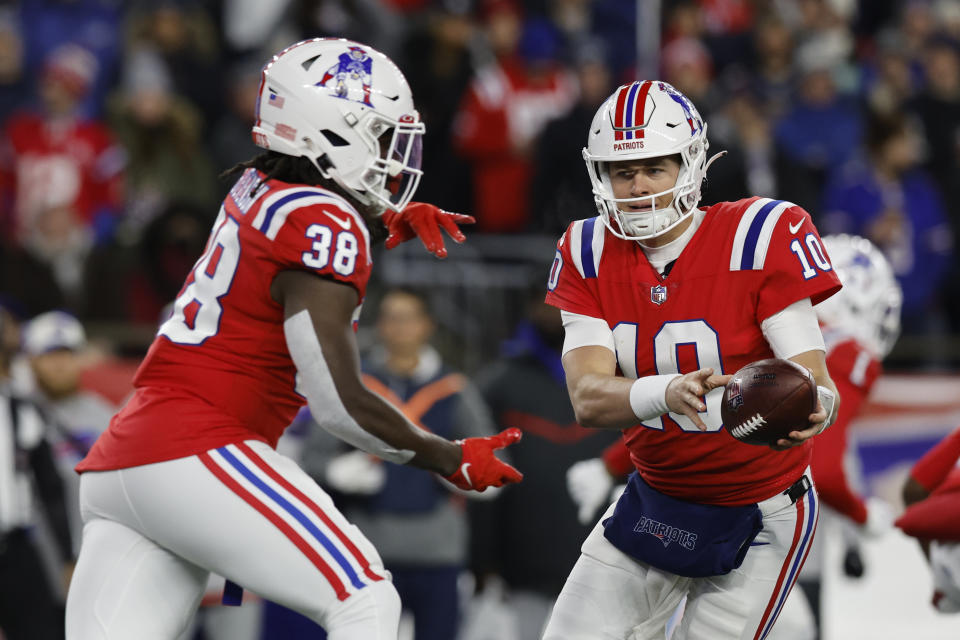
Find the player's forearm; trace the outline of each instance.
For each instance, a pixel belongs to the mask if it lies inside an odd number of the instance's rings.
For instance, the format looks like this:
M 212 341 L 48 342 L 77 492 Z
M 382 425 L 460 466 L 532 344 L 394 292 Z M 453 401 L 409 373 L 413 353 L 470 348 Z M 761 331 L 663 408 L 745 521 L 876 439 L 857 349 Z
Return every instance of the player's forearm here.
M 578 423 L 586 428 L 605 429 L 624 429 L 638 423 L 639 419 L 631 407 L 630 394 L 634 381 L 620 376 L 612 376 L 589 373 L 578 378 L 569 385 L 570 397 Z
M 393 406 L 371 391 L 364 389 L 356 392 L 352 398 L 345 398 L 345 403 L 348 413 L 366 431 L 395 449 L 413 452 L 413 456 L 407 464 L 439 473 L 445 476 L 452 474 L 460 464 L 461 452 L 460 446 L 414 425 Z

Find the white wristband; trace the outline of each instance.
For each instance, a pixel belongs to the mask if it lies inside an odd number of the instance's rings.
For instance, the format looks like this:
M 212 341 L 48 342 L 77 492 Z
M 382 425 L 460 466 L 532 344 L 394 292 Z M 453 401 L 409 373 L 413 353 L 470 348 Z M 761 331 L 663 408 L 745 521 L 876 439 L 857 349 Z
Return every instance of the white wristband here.
M 631 407 L 634 413 L 641 421 L 651 419 L 669 412 L 665 396 L 667 387 L 672 380 L 680 374 L 667 374 L 646 376 L 637 379 L 631 386 L 629 397 Z
M 831 389 L 818 385 L 817 387 L 818 397 L 821 404 L 827 413 L 828 415 L 824 423 L 824 426 L 820 433 L 824 431 L 830 426 L 832 425 L 836 418 L 835 407 L 836 394 Z

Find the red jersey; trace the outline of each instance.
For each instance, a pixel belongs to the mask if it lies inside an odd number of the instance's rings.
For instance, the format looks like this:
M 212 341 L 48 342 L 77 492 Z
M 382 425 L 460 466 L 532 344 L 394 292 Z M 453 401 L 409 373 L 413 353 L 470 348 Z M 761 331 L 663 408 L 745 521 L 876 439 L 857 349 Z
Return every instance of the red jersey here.
M 800 299 L 811 298 L 814 305 L 839 290 L 840 284 L 808 213 L 794 204 L 760 197 L 708 207 L 702 222 L 665 279 L 650 264 L 638 243 L 615 238 L 598 217 L 572 223 L 560 241 L 548 284 L 547 302 L 564 310 L 605 320 L 614 335 L 618 368 L 628 379 L 657 374 L 685 373 L 709 366 L 719 373 L 732 373 L 748 363 L 773 356 L 761 330 L 762 321 Z M 702 433 L 686 416 L 671 413 L 625 429 L 625 439 L 634 464 L 646 482 L 665 494 L 702 503 L 738 505 L 760 501 L 788 488 L 810 463 L 810 443 L 781 452 L 739 442 L 721 428 L 720 408 L 723 389 L 716 389 L 706 396 L 707 410 L 700 415 L 708 430 Z
M 852 337 L 844 333 L 825 327 L 824 334 L 827 350 L 826 363 L 832 379 L 837 387 L 841 400 L 836 420 L 832 426 L 815 438 L 811 468 L 818 493 L 825 504 L 860 524 L 866 523 L 867 511 L 863 498 L 852 489 L 845 472 L 844 458 L 847 448 L 847 434 L 850 423 L 858 415 L 863 404 L 881 371 L 881 362 Z
M 251 168 L 239 179 L 223 203 L 206 248 L 178 296 L 172 316 L 162 326 L 134 379 L 135 393 L 77 468 L 81 471 L 123 468 L 187 456 L 231 443 L 255 438 L 274 446 L 305 400 L 295 389 L 296 370 L 285 341 L 283 307 L 271 298 L 270 287 L 276 275 L 285 270 L 305 270 L 352 285 L 362 303 L 371 269 L 369 233 L 359 213 L 342 197 L 322 188 L 270 180 L 252 193 L 263 175 Z
M 48 208 L 70 207 L 82 224 L 90 224 L 98 213 L 105 211 L 115 212 L 121 206 L 124 153 L 116 144 L 108 128 L 99 122 L 84 120 L 49 121 L 37 114 L 23 113 L 13 116 L 6 126 L 7 147 L 2 156 L 3 181 L 14 204 L 15 232 L 22 235 L 35 223 L 35 218 Z

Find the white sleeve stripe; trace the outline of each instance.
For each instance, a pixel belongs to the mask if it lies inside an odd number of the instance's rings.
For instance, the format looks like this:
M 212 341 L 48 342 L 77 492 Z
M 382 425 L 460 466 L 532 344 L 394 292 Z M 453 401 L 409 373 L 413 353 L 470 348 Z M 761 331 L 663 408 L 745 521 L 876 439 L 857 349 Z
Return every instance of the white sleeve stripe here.
M 268 239 L 275 240 L 289 214 L 298 209 L 317 204 L 332 204 L 329 196 L 320 194 L 314 195 L 301 194 L 299 198 L 290 201 L 278 207 L 276 207 L 269 218 L 269 225 L 266 230 L 265 234 Z M 338 210 L 343 211 L 338 206 Z
M 573 262 L 581 278 L 585 278 L 585 275 L 582 262 L 582 254 L 581 250 L 582 244 L 582 230 L 584 222 L 582 219 L 574 222 L 569 232 L 570 240 L 570 251 Z
M 271 194 L 263 201 L 251 226 L 262 231 L 266 228 L 265 235 L 272 240 L 276 238 L 289 213 L 296 208 L 320 203 L 332 205 L 345 214 L 351 217 L 358 226 L 365 239 L 369 255 L 369 232 L 359 213 L 340 195 L 323 188 L 306 186 L 280 190 Z
M 593 226 L 592 251 L 594 266 L 594 274 L 599 276 L 599 268 L 602 256 L 604 245 L 606 227 L 601 219 L 597 217 Z
M 254 228 L 261 230 L 268 216 L 270 209 L 275 207 L 276 203 L 280 200 L 296 192 L 307 192 L 319 194 L 322 193 L 319 189 L 305 187 L 298 189 L 285 189 L 274 192 L 267 196 L 260 205 L 260 207 L 251 225 Z
M 767 252 L 768 251 L 773 232 L 782 214 L 788 209 L 794 206 L 793 203 L 783 201 L 772 210 L 763 223 L 757 243 L 754 255 L 753 264 L 753 269 L 763 269 Z
M 730 263 L 730 270 L 740 270 L 746 238 L 752 223 L 758 212 L 763 206 L 772 200 L 768 198 L 760 198 L 749 206 L 747 210 L 742 216 L 738 225 L 733 244 Z
M 766 256 L 774 229 L 783 212 L 796 205 L 785 201 L 764 198 L 756 201 L 748 209 L 739 222 L 731 255 L 730 269 L 734 271 L 739 270 L 759 270 L 763 268 Z

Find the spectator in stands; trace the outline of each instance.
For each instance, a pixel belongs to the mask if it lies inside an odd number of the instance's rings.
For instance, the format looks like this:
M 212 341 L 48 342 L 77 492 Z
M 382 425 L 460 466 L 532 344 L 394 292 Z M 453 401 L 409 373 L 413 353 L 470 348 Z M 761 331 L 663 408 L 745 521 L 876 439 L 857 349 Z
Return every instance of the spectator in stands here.
M 735 201 L 751 194 L 775 198 L 778 192 L 776 171 L 777 151 L 772 134 L 772 124 L 767 110 L 749 76 L 732 72 L 727 74 L 725 92 L 728 96 L 726 103 L 712 118 L 709 134 L 712 145 L 727 152 L 723 159 L 711 166 L 711 177 L 705 182 L 703 202 Z
M 127 60 L 121 88 L 111 101 L 111 123 L 129 158 L 126 188 L 126 212 L 120 240 L 130 243 L 138 238 L 146 225 L 172 201 L 188 202 L 207 207 L 215 206 L 216 182 L 212 165 L 202 144 L 200 115 L 193 105 L 175 94 L 171 77 L 163 59 L 154 51 L 144 48 L 135 51 Z
M 922 122 L 929 151 L 926 166 L 937 183 L 944 198 L 953 233 L 954 244 L 960 243 L 960 180 L 956 180 L 960 172 L 960 46 L 956 40 L 939 38 L 931 40 L 925 51 L 924 66 L 926 73 L 926 88 L 917 98 L 914 104 L 915 112 Z M 947 278 L 944 295 L 953 330 L 960 331 L 960 265 L 954 264 L 951 275 Z
M 449 640 L 456 637 L 459 620 L 458 577 L 467 565 L 468 527 L 461 494 L 431 474 L 410 472 L 410 468 L 377 459 L 352 448 L 314 424 L 304 446 L 302 467 L 337 498 L 344 512 L 377 548 L 397 588 L 404 610 L 413 615 L 416 640 Z M 438 352 L 428 344 L 435 328 L 426 297 L 410 289 L 394 289 L 387 292 L 380 305 L 377 323 L 378 345 L 364 361 L 364 383 L 423 428 L 449 439 L 489 436 L 494 433 L 492 419 L 478 392 L 467 380 L 444 365 Z M 479 497 L 491 497 L 490 490 Z
M 862 86 L 868 107 L 871 111 L 888 116 L 905 110 L 913 99 L 922 81 L 922 74 L 919 66 L 912 61 L 905 50 L 905 40 L 897 30 L 887 29 L 877 35 L 875 39 L 876 49 L 875 59 L 864 64 Z
M 835 174 L 827 190 L 824 227 L 832 233 L 849 233 L 866 237 L 879 247 L 890 262 L 904 292 L 903 321 L 905 329 L 915 332 L 929 332 L 940 303 L 938 292 L 953 255 L 952 239 L 941 198 L 928 174 L 919 167 L 920 139 L 904 116 L 889 118 L 877 116 L 869 120 L 865 143 L 867 158 L 856 161 Z
M 705 108 L 700 111 L 704 118 L 710 118 L 720 101 L 715 83 L 713 83 L 713 72 L 710 53 L 701 40 L 688 37 L 675 39 L 664 47 L 662 54 L 663 79 L 674 86 L 697 105 L 703 104 Z
M 823 184 L 836 167 L 845 164 L 857 148 L 861 137 L 861 125 L 859 113 L 854 102 L 846 96 L 839 93 L 833 77 L 833 69 L 840 61 L 835 52 L 821 46 L 815 39 L 802 47 L 797 54 L 797 64 L 801 75 L 798 95 L 793 106 L 775 125 L 774 135 L 779 151 L 780 164 L 778 174 L 779 195 L 784 199 L 801 205 L 817 219 L 820 213 L 823 195 Z
M 102 119 L 105 97 L 115 79 L 116 66 L 121 53 L 121 27 L 125 12 L 132 3 L 118 2 L 110 0 L 45 0 L 3 4 L 14 8 L 18 22 L 17 27 L 22 36 L 25 47 L 26 69 L 33 75 L 46 58 L 65 43 L 72 42 L 86 49 L 97 61 L 97 70 L 79 107 L 79 112 L 83 118 Z
M 225 171 L 231 167 L 257 154 L 257 148 L 248 134 L 256 118 L 255 110 L 261 76 L 261 60 L 242 60 L 233 65 L 226 73 L 225 109 L 218 115 L 210 135 L 210 143 L 214 167 L 219 172 Z M 228 181 L 220 180 L 219 195 L 225 196 L 230 186 Z
M 116 409 L 100 395 L 83 389 L 80 385 L 86 339 L 84 328 L 74 316 L 60 311 L 52 311 L 34 317 L 23 328 L 23 350 L 29 361 L 35 384 L 35 400 L 50 418 L 51 430 L 47 435 L 61 476 L 64 480 L 68 512 L 75 552 L 79 551 L 82 524 L 79 511 L 79 477 L 73 470 L 77 463 L 84 457 L 95 440 L 107 427 Z
M 916 98 L 913 107 L 923 126 L 927 146 L 929 150 L 926 166 L 938 184 L 952 214 L 955 237 L 960 237 L 960 181 L 956 180 L 960 172 L 960 43 L 944 38 L 938 38 L 930 41 L 924 52 L 923 60 L 926 84 L 924 89 Z
M 619 431 L 587 430 L 576 423 L 568 395 L 560 356 L 564 332 L 559 310 L 544 303 L 542 286 L 535 287 L 528 296 L 527 319 L 519 324 L 513 337 L 504 344 L 501 357 L 475 377 L 498 425 L 516 426 L 524 431 L 524 439 L 512 448 L 513 460 L 527 471 L 524 484 L 505 490 L 494 502 L 470 504 L 474 514 L 473 565 L 479 577 L 501 576 L 509 591 L 506 603 L 516 616 L 518 640 L 537 640 L 566 577 L 579 557 L 580 545 L 591 529 L 577 521 L 576 509 L 565 493 L 565 471 L 578 460 L 596 457 L 607 445 L 621 437 Z M 549 523 L 549 535 L 544 535 L 544 523 Z
M 21 31 L 13 8 L 6 8 L 0 9 L 0 122 L 5 122 L 16 110 L 22 106 L 29 93 L 29 86 L 25 66 L 23 35 Z
M 403 59 L 400 65 L 404 70 L 413 92 L 418 98 L 418 109 L 426 128 L 423 144 L 423 165 L 424 175 L 418 190 L 419 197 L 451 211 L 471 211 L 473 206 L 469 165 L 466 159 L 455 153 L 450 142 L 450 135 L 459 106 L 474 74 L 474 50 L 480 35 L 476 22 L 469 10 L 469 3 L 447 0 L 436 4 L 429 10 L 425 19 L 414 26 L 403 46 Z
M 47 425 L 43 415 L 35 405 L 13 389 L 10 376 L 12 359 L 19 344 L 19 332 L 13 314 L 0 306 L 0 436 L 4 453 L 0 458 L 0 634 L 11 640 L 58 640 L 63 638 L 63 616 L 54 587 L 50 583 L 32 532 L 35 513 L 38 506 L 44 511 L 56 542 L 57 553 L 63 572 L 63 589 L 68 584 L 73 565 L 72 543 L 62 484 L 50 446 L 45 438 Z M 34 489 L 41 500 L 34 500 Z
M 752 82 L 756 87 L 760 101 L 765 104 L 769 115 L 776 119 L 782 117 L 790 107 L 795 79 L 794 56 L 794 36 L 784 21 L 775 12 L 764 15 L 758 22 L 753 33 L 754 59 L 750 65 Z
M 177 0 L 154 0 L 153 2 L 134 5 L 128 13 L 126 35 L 126 50 L 128 55 L 140 48 L 149 47 L 159 56 L 168 70 L 173 92 L 187 100 L 198 109 L 202 119 L 203 130 L 214 122 L 221 112 L 224 102 L 222 98 L 224 88 L 218 62 L 220 55 L 218 50 L 219 38 L 214 24 L 205 7 L 200 3 Z
M 588 129 L 596 110 L 613 89 L 611 75 L 604 58 L 605 49 L 595 42 L 580 50 L 576 67 L 579 92 L 577 101 L 568 113 L 546 125 L 535 153 L 536 158 L 531 200 L 535 216 L 532 226 L 538 232 L 559 235 L 565 230 L 570 221 L 590 215 L 597 209 L 589 182 L 584 176 L 582 168 L 568 159 L 579 156 L 584 144 L 582 132 Z
M 84 263 L 94 243 L 108 238 L 120 213 L 124 158 L 105 124 L 82 117 L 79 106 L 96 72 L 97 61 L 90 52 L 75 44 L 63 44 L 46 59 L 38 87 L 38 104 L 35 110 L 19 112 L 5 123 L 5 148 L 0 159 L 0 169 L 7 192 L 2 197 L 8 207 L 6 232 L 14 234 L 21 245 L 37 260 L 48 265 L 57 284 L 69 301 L 76 304 L 82 295 L 82 275 Z
M 491 0 L 487 5 L 485 27 L 495 59 L 479 70 L 462 102 L 454 127 L 454 147 L 471 163 L 475 204 L 472 210 L 477 219 L 477 230 L 492 233 L 525 231 L 530 221 L 530 191 L 533 172 L 533 158 L 539 135 L 547 123 L 569 111 L 576 96 L 574 79 L 557 63 L 561 44 L 556 29 L 545 20 L 537 18 L 523 22 L 518 5 L 508 0 Z

